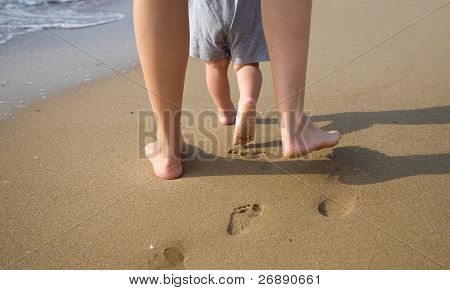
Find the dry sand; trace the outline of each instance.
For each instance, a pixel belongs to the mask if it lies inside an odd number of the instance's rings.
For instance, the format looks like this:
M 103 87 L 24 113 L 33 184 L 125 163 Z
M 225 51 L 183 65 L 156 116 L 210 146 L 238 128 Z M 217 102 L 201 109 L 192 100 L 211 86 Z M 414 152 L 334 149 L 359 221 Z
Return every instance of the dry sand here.
M 194 124 L 188 117 L 183 123 L 185 137 L 196 157 L 184 162 L 184 177 L 173 181 L 162 181 L 153 177 L 150 163 L 140 153 L 143 144 L 151 139 L 142 137 L 151 127 L 150 109 L 140 70 L 135 69 L 122 76 L 111 77 L 94 82 L 28 108 L 21 114 L 0 124 L 0 269 L 375 269 L 448 269 L 450 264 L 449 235 L 450 135 L 450 70 L 449 5 L 324 78 L 331 71 L 446 1 L 384 1 L 346 1 L 345 5 L 326 0 L 315 2 L 308 81 L 307 108 L 313 119 L 324 128 L 340 130 L 344 135 L 338 148 L 316 152 L 306 159 L 288 160 L 278 159 L 280 144 L 268 63 L 262 66 L 265 79 L 258 109 L 261 113 L 255 144 L 243 149 L 233 149 L 231 142 L 232 127 L 218 126 L 213 114 L 203 113 L 210 121 L 200 124 L 202 112 L 215 109 L 207 93 L 202 62 L 190 60 L 183 108 L 192 113 Z M 237 88 L 233 82 L 233 92 L 236 100 Z

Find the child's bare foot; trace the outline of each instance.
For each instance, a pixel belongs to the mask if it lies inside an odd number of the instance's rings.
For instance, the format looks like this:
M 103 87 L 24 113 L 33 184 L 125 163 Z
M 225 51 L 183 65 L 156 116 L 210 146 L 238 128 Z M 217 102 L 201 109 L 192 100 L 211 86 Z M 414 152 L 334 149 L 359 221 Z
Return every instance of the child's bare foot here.
M 248 100 L 250 101 L 240 102 L 237 114 L 235 132 L 234 130 L 233 145 L 244 145 L 253 140 L 254 140 L 255 131 L 256 115 L 256 102 L 252 100 Z
M 300 124 L 294 134 L 290 133 L 293 130 L 289 130 L 284 126 L 282 126 L 282 148 L 284 157 L 292 158 L 306 155 L 314 151 L 322 149 L 336 146 L 342 137 L 340 133 L 336 131 L 324 132 L 307 118 L 303 118 Z
M 231 110 L 219 110 L 218 113 L 218 118 L 221 124 L 224 125 L 231 125 L 235 123 L 236 117 L 236 112 L 233 107 L 233 109 Z
M 173 158 L 171 155 L 164 152 L 158 142 L 158 141 L 148 144 L 145 148 L 145 154 L 147 158 L 152 164 L 155 175 L 160 178 L 165 180 L 176 179 L 182 175 L 182 169 L 181 160 L 179 157 L 175 157 L 172 153 Z

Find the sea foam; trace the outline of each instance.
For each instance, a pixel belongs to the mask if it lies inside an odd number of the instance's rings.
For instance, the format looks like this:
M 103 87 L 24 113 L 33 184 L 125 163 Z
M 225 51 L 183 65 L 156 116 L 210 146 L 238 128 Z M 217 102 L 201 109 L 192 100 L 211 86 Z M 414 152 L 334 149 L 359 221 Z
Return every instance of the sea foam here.
M 108 2 L 104 0 L 0 0 L 0 44 L 5 43 L 15 36 L 29 32 L 51 28 L 80 28 L 104 24 L 122 19 L 125 15 L 117 13 L 105 13 L 103 8 Z

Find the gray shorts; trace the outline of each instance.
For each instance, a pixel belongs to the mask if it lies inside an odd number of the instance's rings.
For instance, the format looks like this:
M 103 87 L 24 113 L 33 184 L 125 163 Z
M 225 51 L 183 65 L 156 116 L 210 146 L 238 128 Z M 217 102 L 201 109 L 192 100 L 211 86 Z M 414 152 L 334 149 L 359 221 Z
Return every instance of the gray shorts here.
M 190 55 L 201 59 L 205 61 L 217 61 L 225 59 L 229 59 L 235 64 L 248 64 L 269 61 L 269 57 L 262 26 L 261 11 L 261 5 L 260 0 L 223 0 L 219 1 L 203 0 L 189 0 L 190 43 Z

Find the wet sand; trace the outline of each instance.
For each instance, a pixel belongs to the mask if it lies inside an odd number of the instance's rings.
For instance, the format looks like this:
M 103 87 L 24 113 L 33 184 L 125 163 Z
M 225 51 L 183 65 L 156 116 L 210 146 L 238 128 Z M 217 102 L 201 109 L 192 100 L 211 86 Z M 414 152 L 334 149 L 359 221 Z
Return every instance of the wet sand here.
M 0 45 L 0 103 L 0 117 L 0 121 L 7 119 L 36 102 L 50 97 L 63 91 L 106 76 L 111 73 L 111 68 L 119 72 L 138 63 L 134 38 L 132 12 L 132 1 L 126 0 L 108 0 L 106 5 L 102 8 L 104 13 L 120 13 L 126 18 L 111 23 L 79 29 L 48 29 L 24 34 L 15 37 L 6 43 Z
M 312 119 L 325 129 L 337 129 L 344 135 L 337 148 L 318 151 L 307 158 L 288 160 L 280 158 L 280 142 L 269 64 L 261 65 L 265 79 L 258 107 L 259 116 L 255 142 L 246 148 L 232 147 L 232 126 L 219 126 L 214 114 L 214 106 L 207 93 L 203 63 L 190 59 L 185 91 L 183 130 L 188 150 L 182 179 L 163 182 L 152 176 L 152 167 L 142 154 L 143 145 L 154 137 L 149 104 L 140 70 L 136 67 L 125 74 L 94 81 L 29 107 L 0 125 L 0 269 L 448 269 L 450 264 L 449 242 L 450 128 L 450 40 L 448 36 L 450 4 L 366 53 L 360 54 L 446 1 L 417 2 L 406 6 L 406 0 L 385 5 L 348 0 L 344 6 L 330 1 L 316 1 L 314 8 L 306 108 Z M 232 82 L 233 98 L 237 102 L 237 86 Z

